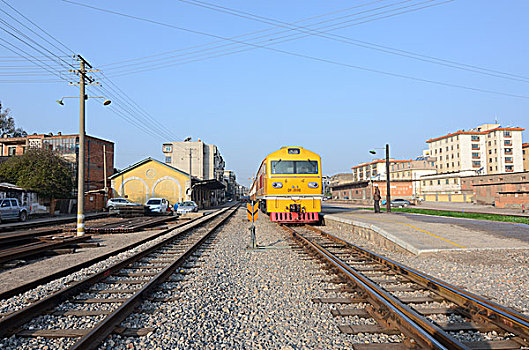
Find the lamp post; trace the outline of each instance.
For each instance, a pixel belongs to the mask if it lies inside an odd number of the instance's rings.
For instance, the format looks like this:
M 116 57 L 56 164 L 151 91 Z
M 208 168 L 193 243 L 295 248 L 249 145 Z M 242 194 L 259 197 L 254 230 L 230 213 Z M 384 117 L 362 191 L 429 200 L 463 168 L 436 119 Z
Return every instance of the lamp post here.
M 386 183 L 387 187 L 386 192 L 387 190 L 386 197 L 386 210 L 388 213 L 391 212 L 391 208 L 390 179 L 390 165 L 389 148 L 389 144 L 386 144 L 385 148 L 386 166 Z M 375 150 L 368 151 L 372 154 L 376 154 Z M 380 149 L 382 148 L 377 148 Z

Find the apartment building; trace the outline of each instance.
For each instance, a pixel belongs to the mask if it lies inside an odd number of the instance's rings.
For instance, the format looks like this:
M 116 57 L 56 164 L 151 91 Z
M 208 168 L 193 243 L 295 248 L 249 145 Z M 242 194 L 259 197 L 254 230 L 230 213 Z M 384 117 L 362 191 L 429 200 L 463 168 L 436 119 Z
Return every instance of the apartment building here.
M 79 135 L 63 135 L 60 132 L 55 135 L 51 133 L 47 134 L 35 134 L 22 137 L 9 137 L 5 136 L 0 139 L 0 157 L 5 157 L 21 155 L 29 148 L 42 148 L 51 150 L 57 153 L 71 165 L 72 175 L 75 184 L 77 180 L 77 172 L 79 141 Z M 86 135 L 85 138 L 85 191 L 90 191 L 105 188 L 105 170 L 104 166 L 106 161 L 107 187 L 110 187 L 110 182 L 107 178 L 113 174 L 114 164 L 114 144 L 113 142 Z
M 522 144 L 522 148 L 523 166 L 523 170 L 525 171 L 529 171 L 529 143 L 526 143 Z
M 439 137 L 427 140 L 430 155 L 436 158 L 436 169 L 439 174 L 472 171 L 476 174 L 493 174 L 523 171 L 522 140 L 522 128 L 514 127 L 503 127 L 499 124 L 483 124 L 474 129 L 466 131 L 462 130 Z
M 190 174 L 191 167 L 191 175 L 201 180 L 216 180 L 222 183 L 223 179 L 225 163 L 216 145 L 209 145 L 199 139 L 196 141 L 185 141 L 164 143 L 162 147 L 165 158 L 165 163 Z
M 353 181 L 356 182 L 370 180 L 386 180 L 386 161 L 383 159 L 379 159 L 371 162 L 365 163 L 360 164 L 351 168 L 353 175 Z M 396 160 L 390 159 L 390 166 Z

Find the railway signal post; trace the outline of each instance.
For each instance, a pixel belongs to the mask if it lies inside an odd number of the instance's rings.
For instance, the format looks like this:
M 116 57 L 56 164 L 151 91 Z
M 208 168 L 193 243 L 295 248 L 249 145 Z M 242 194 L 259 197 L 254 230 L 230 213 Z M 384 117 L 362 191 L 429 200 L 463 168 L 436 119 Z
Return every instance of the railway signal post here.
M 258 215 L 258 202 L 256 201 L 250 201 L 247 205 L 247 217 L 250 222 L 251 222 L 251 226 L 249 229 L 251 233 L 251 246 L 252 250 L 257 248 L 255 232 L 255 227 L 254 223 L 256 219 L 257 221 Z

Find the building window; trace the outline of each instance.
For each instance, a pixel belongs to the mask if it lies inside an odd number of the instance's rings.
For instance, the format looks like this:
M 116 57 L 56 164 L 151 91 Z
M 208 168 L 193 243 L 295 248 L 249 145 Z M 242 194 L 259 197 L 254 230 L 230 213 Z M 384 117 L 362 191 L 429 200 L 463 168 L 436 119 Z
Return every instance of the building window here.
M 452 167 L 455 167 L 455 163 L 453 161 L 452 163 Z
M 163 145 L 163 152 L 172 152 L 172 145 Z
M 512 148 L 505 148 L 505 154 L 510 154 L 508 155 L 512 154 Z
M 479 141 L 480 139 L 480 137 L 475 135 L 472 135 L 471 138 L 472 141 Z
M 489 154 L 492 154 L 492 150 L 489 149 Z
M 479 150 L 480 149 L 479 144 L 472 144 L 472 150 Z
M 446 151 L 449 151 L 449 147 L 447 145 L 446 147 Z
M 439 153 L 442 153 L 442 148 L 440 148 L 439 151 Z
M 488 146 L 491 146 L 491 141 L 488 141 Z
M 446 179 L 446 184 L 449 184 L 449 179 Z
M 505 162 L 508 163 L 512 163 L 513 161 L 512 157 L 505 157 Z
M 511 165 L 506 165 L 505 168 L 506 172 L 513 172 L 513 166 Z
M 16 146 L 9 146 L 8 149 L 8 154 L 9 156 L 13 156 L 16 155 Z
M 489 158 L 489 162 L 492 163 L 492 158 Z
M 481 166 L 481 162 L 479 161 L 472 161 L 472 166 L 475 168 L 479 168 Z
M 478 152 L 473 152 L 472 154 L 472 158 L 475 159 L 479 159 L 480 157 L 480 153 Z
M 166 156 L 165 159 L 165 163 L 171 163 L 172 161 L 172 157 L 170 156 Z
M 426 187 L 426 181 L 423 180 L 422 182 L 424 187 L 425 185 Z
M 509 131 L 504 131 L 504 137 L 511 137 L 511 132 Z
M 458 184 L 458 179 L 455 179 L 453 180 L 454 184 Z
M 494 170 L 493 169 L 492 165 L 491 167 L 490 165 L 490 171 Z
M 433 185 L 433 180 L 431 180 L 430 183 L 430 185 Z
M 512 146 L 512 141 L 510 140 L 505 140 L 504 143 L 505 146 Z
M 440 160 L 444 159 L 442 158 L 444 157 L 440 156 Z

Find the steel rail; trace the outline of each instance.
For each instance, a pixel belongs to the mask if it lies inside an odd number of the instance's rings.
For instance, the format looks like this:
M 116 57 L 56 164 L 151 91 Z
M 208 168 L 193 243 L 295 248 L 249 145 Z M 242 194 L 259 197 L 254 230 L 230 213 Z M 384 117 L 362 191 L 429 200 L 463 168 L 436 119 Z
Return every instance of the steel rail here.
M 174 272 L 178 268 L 200 247 L 201 247 L 224 222 L 236 212 L 237 208 L 234 209 L 230 208 L 222 212 L 228 212 L 229 213 L 212 227 L 208 229 L 208 232 L 172 263 L 163 269 L 159 274 L 155 276 L 144 286 L 130 298 L 122 304 L 102 321 L 98 324 L 88 333 L 77 341 L 70 349 L 74 350 L 89 349 L 94 349 L 129 315 L 130 315 L 143 300 L 149 294 L 161 283 L 167 280 Z
M 202 218 L 193 218 L 192 220 L 178 224 L 174 227 L 162 231 L 149 237 L 110 252 L 100 256 L 59 271 L 30 282 L 24 284 L 12 289 L 0 293 L 0 300 L 9 298 L 18 294 L 26 292 L 38 286 L 68 275 L 99 262 L 107 259 L 108 258 L 134 248 L 140 245 L 187 225 L 192 224 Z
M 469 348 L 448 335 L 444 330 L 428 321 L 408 306 L 401 302 L 393 296 L 384 291 L 377 285 L 361 274 L 356 271 L 346 263 L 321 246 L 305 237 L 289 227 L 284 227 L 291 232 L 292 236 L 310 247 L 358 286 L 367 292 L 375 302 L 391 311 L 395 317 L 400 330 L 410 338 L 423 343 L 422 345 L 434 349 L 469 349 Z
M 16 329 L 29 321 L 35 317 L 35 315 L 41 314 L 51 309 L 62 302 L 95 284 L 114 273 L 139 260 L 179 237 L 190 230 L 198 226 L 211 220 L 230 208 L 226 208 L 202 218 L 196 221 L 191 225 L 175 235 L 164 240 L 124 260 L 118 262 L 104 270 L 90 276 L 50 295 L 36 302 L 1 319 L 0 320 L 0 337 L 4 337 L 13 333 Z
M 429 275 L 407 266 L 388 258 L 383 257 L 366 249 L 360 247 L 319 229 L 311 226 L 306 226 L 307 228 L 326 236 L 339 243 L 346 245 L 394 270 L 406 275 L 419 284 L 427 288 L 433 289 L 441 295 L 461 306 L 468 308 L 472 306 L 473 310 L 478 317 L 486 318 L 488 322 L 493 323 L 515 334 L 522 334 L 526 337 L 524 341 L 529 342 L 529 317 L 484 298 L 478 295 L 462 289 Z

